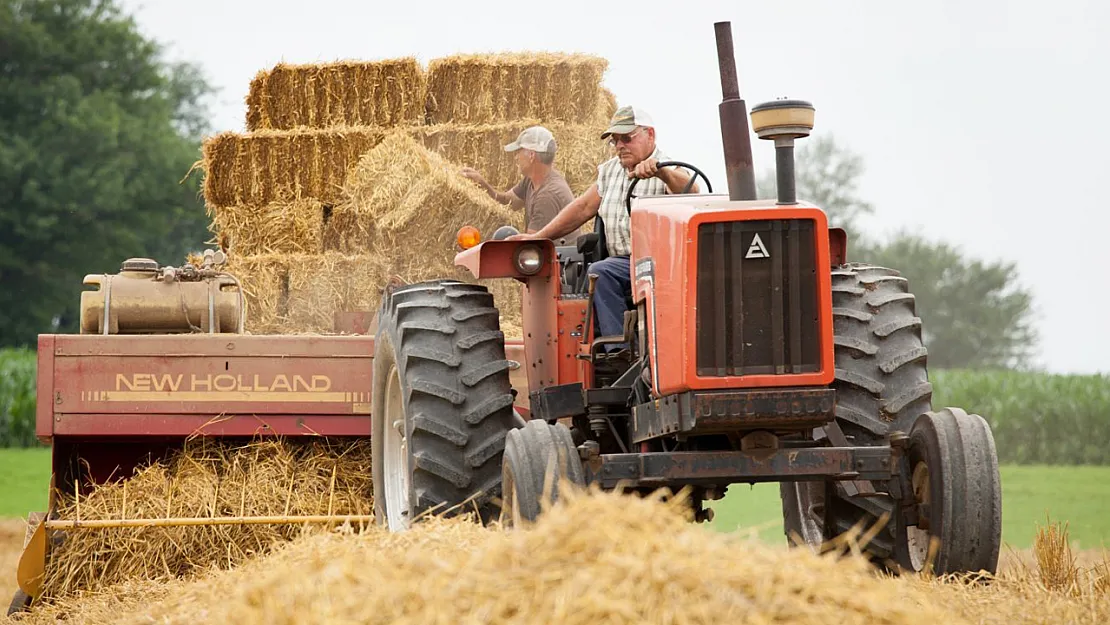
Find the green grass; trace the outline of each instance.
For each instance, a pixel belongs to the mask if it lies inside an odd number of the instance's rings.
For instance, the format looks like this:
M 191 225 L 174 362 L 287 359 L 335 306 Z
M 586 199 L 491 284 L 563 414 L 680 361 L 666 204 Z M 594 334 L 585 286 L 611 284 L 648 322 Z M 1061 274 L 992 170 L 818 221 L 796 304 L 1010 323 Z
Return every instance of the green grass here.
M 1005 465 L 1001 468 L 1003 491 L 1003 541 L 1015 548 L 1031 548 L 1037 523 L 1046 523 L 1046 514 L 1050 514 L 1053 521 L 1067 521 L 1074 546 L 1078 548 L 1095 548 L 1110 547 L 1110 467 L 1092 466 L 1027 466 Z M 716 515 L 711 525 L 722 531 L 745 530 L 758 527 L 761 540 L 785 543 L 781 522 L 781 506 L 777 484 L 758 484 L 753 487 L 746 485 L 733 485 L 723 500 L 709 503 Z
M 29 511 L 45 511 L 50 478 L 50 450 L 46 448 L 14 448 L 0 450 L 0 517 L 25 517 Z
M 1068 521 L 1071 537 L 1078 548 L 1110 547 L 1110 467 L 1080 466 L 1073 467 L 1004 465 L 1002 469 L 1003 495 L 1003 539 L 1013 548 L 1027 548 L 1031 546 L 1037 523 L 1045 523 L 1046 513 L 1055 521 Z M 0 449 L 0 517 L 24 516 L 28 511 L 44 509 L 49 481 L 49 449 Z M 749 528 L 760 528 L 760 538 L 773 543 L 782 543 L 781 510 L 777 484 L 759 484 L 754 487 L 733 484 L 724 500 L 709 503 L 716 515 L 711 525 L 721 531 L 745 531 Z

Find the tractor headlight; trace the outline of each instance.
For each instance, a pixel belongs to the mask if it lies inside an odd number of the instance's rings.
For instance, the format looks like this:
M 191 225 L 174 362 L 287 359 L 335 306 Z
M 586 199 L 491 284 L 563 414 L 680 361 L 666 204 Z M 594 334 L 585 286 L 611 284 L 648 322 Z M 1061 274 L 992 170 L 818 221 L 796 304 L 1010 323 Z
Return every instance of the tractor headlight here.
M 540 247 L 533 245 L 522 245 L 516 252 L 514 260 L 517 269 L 522 273 L 526 275 L 531 275 L 539 272 L 542 267 L 543 256 Z

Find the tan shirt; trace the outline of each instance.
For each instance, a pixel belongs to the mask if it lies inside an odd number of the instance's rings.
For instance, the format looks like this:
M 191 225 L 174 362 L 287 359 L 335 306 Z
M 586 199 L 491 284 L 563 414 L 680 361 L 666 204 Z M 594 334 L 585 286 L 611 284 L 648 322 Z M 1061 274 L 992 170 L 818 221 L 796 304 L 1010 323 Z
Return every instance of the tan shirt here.
M 568 204 L 573 201 L 574 195 L 562 174 L 552 168 L 539 187 L 534 188 L 530 177 L 525 177 L 512 189 L 512 193 L 523 201 L 525 209 L 525 231 L 537 231 L 545 226 Z M 566 236 L 564 240 L 566 245 L 573 245 L 581 232 L 579 228 Z

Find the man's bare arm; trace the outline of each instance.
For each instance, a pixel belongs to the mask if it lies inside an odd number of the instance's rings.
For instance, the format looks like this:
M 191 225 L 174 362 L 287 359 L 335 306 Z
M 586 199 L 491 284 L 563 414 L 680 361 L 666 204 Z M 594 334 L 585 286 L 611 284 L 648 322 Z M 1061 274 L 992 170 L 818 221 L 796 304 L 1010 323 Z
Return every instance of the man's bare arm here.
M 491 185 L 474 169 L 467 167 L 461 170 L 461 174 L 479 185 L 493 199 L 502 205 L 507 204 L 516 209 L 521 209 L 524 205 L 523 199 L 516 195 L 513 190 L 499 191 Z
M 490 187 L 486 190 L 494 200 L 502 204 L 508 204 L 515 209 L 521 209 L 524 205 L 524 201 L 511 191 L 498 192 L 494 188 Z
M 532 238 L 541 238 L 558 239 L 568 235 L 596 216 L 600 207 L 601 199 L 595 182 L 580 196 L 564 207 L 549 223 L 534 234 L 528 236 Z

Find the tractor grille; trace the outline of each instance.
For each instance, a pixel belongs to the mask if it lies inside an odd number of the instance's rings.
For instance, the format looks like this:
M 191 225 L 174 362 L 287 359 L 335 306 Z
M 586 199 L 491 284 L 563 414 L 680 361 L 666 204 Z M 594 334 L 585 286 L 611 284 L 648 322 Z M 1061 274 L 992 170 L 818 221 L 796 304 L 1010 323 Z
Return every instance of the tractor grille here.
M 764 220 L 701 224 L 698 229 L 697 292 L 696 296 L 697 374 L 703 377 L 715 377 L 760 374 L 792 374 L 820 371 L 817 276 L 814 224 L 813 220 Z

